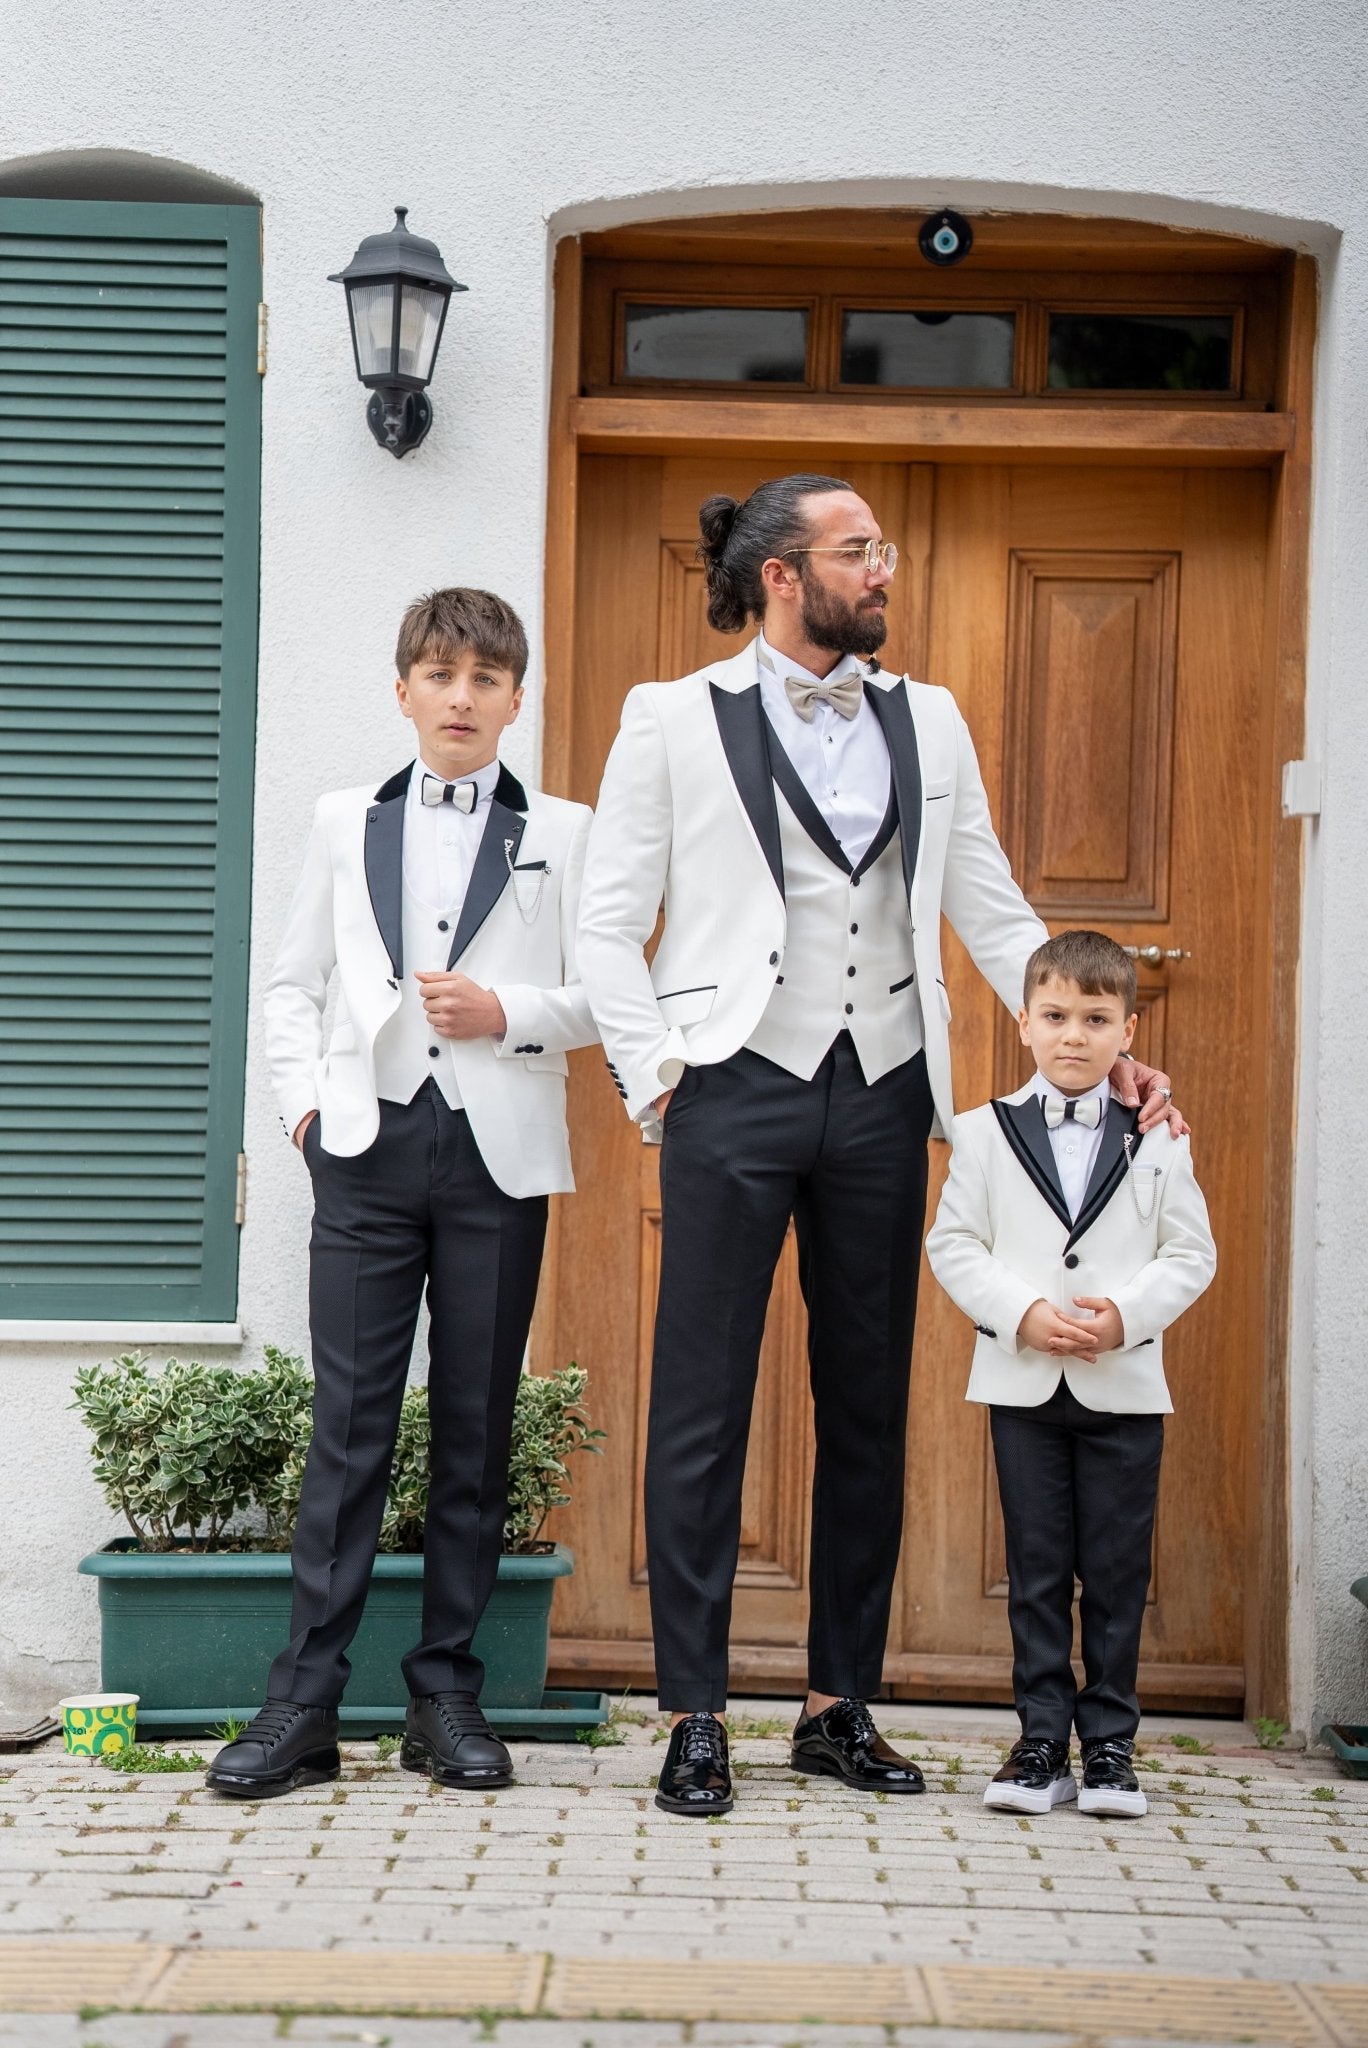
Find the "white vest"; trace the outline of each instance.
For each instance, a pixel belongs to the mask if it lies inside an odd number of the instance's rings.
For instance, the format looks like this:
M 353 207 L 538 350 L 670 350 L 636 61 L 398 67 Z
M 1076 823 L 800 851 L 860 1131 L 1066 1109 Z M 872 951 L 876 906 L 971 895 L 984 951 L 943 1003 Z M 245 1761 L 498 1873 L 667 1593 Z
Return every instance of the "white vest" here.
M 428 1023 L 414 971 L 445 971 L 457 914 L 433 908 L 415 894 L 405 873 L 403 884 L 402 935 L 404 974 L 399 1008 L 387 1020 L 377 1036 L 374 1047 L 376 1094 L 382 1100 L 408 1104 L 429 1077 L 435 1080 L 450 1109 L 463 1108 L 450 1051 L 450 1042 L 435 1034 Z M 435 1045 L 439 1057 L 431 1056 Z
M 868 1085 L 915 1055 L 923 1046 L 922 1016 L 914 978 L 913 942 L 899 832 L 861 877 L 846 874 L 816 845 L 776 785 L 785 884 L 786 936 L 778 980 L 747 1047 L 803 1079 L 810 1079 L 842 1028 L 849 1030 Z

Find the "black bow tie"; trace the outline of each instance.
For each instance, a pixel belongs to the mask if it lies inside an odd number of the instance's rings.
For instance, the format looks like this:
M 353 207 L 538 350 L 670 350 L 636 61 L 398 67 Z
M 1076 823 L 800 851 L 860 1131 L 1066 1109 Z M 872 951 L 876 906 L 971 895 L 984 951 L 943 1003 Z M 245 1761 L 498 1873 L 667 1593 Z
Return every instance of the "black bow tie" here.
M 1044 1101 L 1044 1114 L 1048 1129 L 1055 1129 L 1067 1121 L 1075 1121 L 1090 1129 L 1096 1129 L 1101 1121 L 1102 1105 L 1099 1097 L 1091 1096 L 1080 1100 L 1067 1100 L 1056 1097 L 1047 1097 Z
M 425 772 L 422 779 L 421 800 L 425 806 L 432 807 L 448 804 L 468 815 L 474 811 L 478 800 L 478 788 L 474 781 L 447 783 Z

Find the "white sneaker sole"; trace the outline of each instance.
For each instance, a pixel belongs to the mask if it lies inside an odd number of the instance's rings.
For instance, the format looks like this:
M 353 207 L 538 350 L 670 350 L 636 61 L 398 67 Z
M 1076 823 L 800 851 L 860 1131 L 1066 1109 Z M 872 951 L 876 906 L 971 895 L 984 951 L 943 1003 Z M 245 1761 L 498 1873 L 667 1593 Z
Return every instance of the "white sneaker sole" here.
M 1147 1799 L 1142 1790 L 1128 1791 L 1121 1789 L 1093 1789 L 1085 1786 L 1078 1793 L 1078 1804 L 1080 1812 L 1102 1816 L 1129 1817 L 1141 1817 L 1147 1813 Z
M 1052 1781 L 1049 1786 L 1040 1789 L 990 1782 L 984 1793 L 984 1804 L 993 1809 L 1030 1814 L 1044 1814 L 1056 1806 L 1079 1798 L 1077 1782 L 1071 1773 Z

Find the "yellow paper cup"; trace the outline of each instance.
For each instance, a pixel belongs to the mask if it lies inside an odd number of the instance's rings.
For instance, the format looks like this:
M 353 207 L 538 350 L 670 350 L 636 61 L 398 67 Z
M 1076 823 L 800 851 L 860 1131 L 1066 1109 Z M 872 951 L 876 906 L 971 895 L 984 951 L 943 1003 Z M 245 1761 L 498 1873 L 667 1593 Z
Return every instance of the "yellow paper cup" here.
M 123 1750 L 131 1746 L 135 1739 L 138 1695 L 114 1693 L 97 1693 L 69 1697 L 58 1702 L 65 1748 L 68 1753 L 89 1756 Z

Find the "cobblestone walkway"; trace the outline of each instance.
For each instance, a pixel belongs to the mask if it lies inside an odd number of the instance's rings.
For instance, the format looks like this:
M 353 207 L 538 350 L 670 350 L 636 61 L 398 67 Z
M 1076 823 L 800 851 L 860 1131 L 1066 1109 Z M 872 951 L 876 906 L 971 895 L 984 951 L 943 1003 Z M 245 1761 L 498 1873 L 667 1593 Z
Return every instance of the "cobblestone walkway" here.
M 200 1774 L 127 1777 L 48 1749 L 0 1765 L 0 2043 L 45 2048 L 249 2048 L 274 2039 L 456 2048 L 486 2039 L 511 2048 L 641 2048 L 658 2043 L 989 2048 L 1035 2027 L 1034 2042 L 1221 2040 L 1348 2048 L 1367 2042 L 1368 1787 L 1339 1777 L 1332 1762 L 1263 1752 L 1199 1754 L 1151 1743 L 1142 1760 L 1151 1813 L 1140 1822 L 1094 1821 L 1068 1807 L 1031 1821 L 985 1811 L 981 1792 L 1002 1751 L 997 1740 L 913 1737 L 917 1709 L 890 1709 L 881 1718 L 924 1761 L 931 1787 L 925 1799 L 862 1798 L 829 1781 L 794 1778 L 777 1718 L 742 1720 L 735 1746 L 739 1801 L 731 1818 L 708 1826 L 661 1815 L 650 1800 L 659 1756 L 655 1717 L 621 1727 L 620 1746 L 518 1745 L 518 1786 L 478 1797 L 433 1789 L 366 1744 L 348 1746 L 342 1783 L 255 1806 L 230 1803 L 205 1792 Z M 386 2017 L 405 2010 L 471 2018 Z

